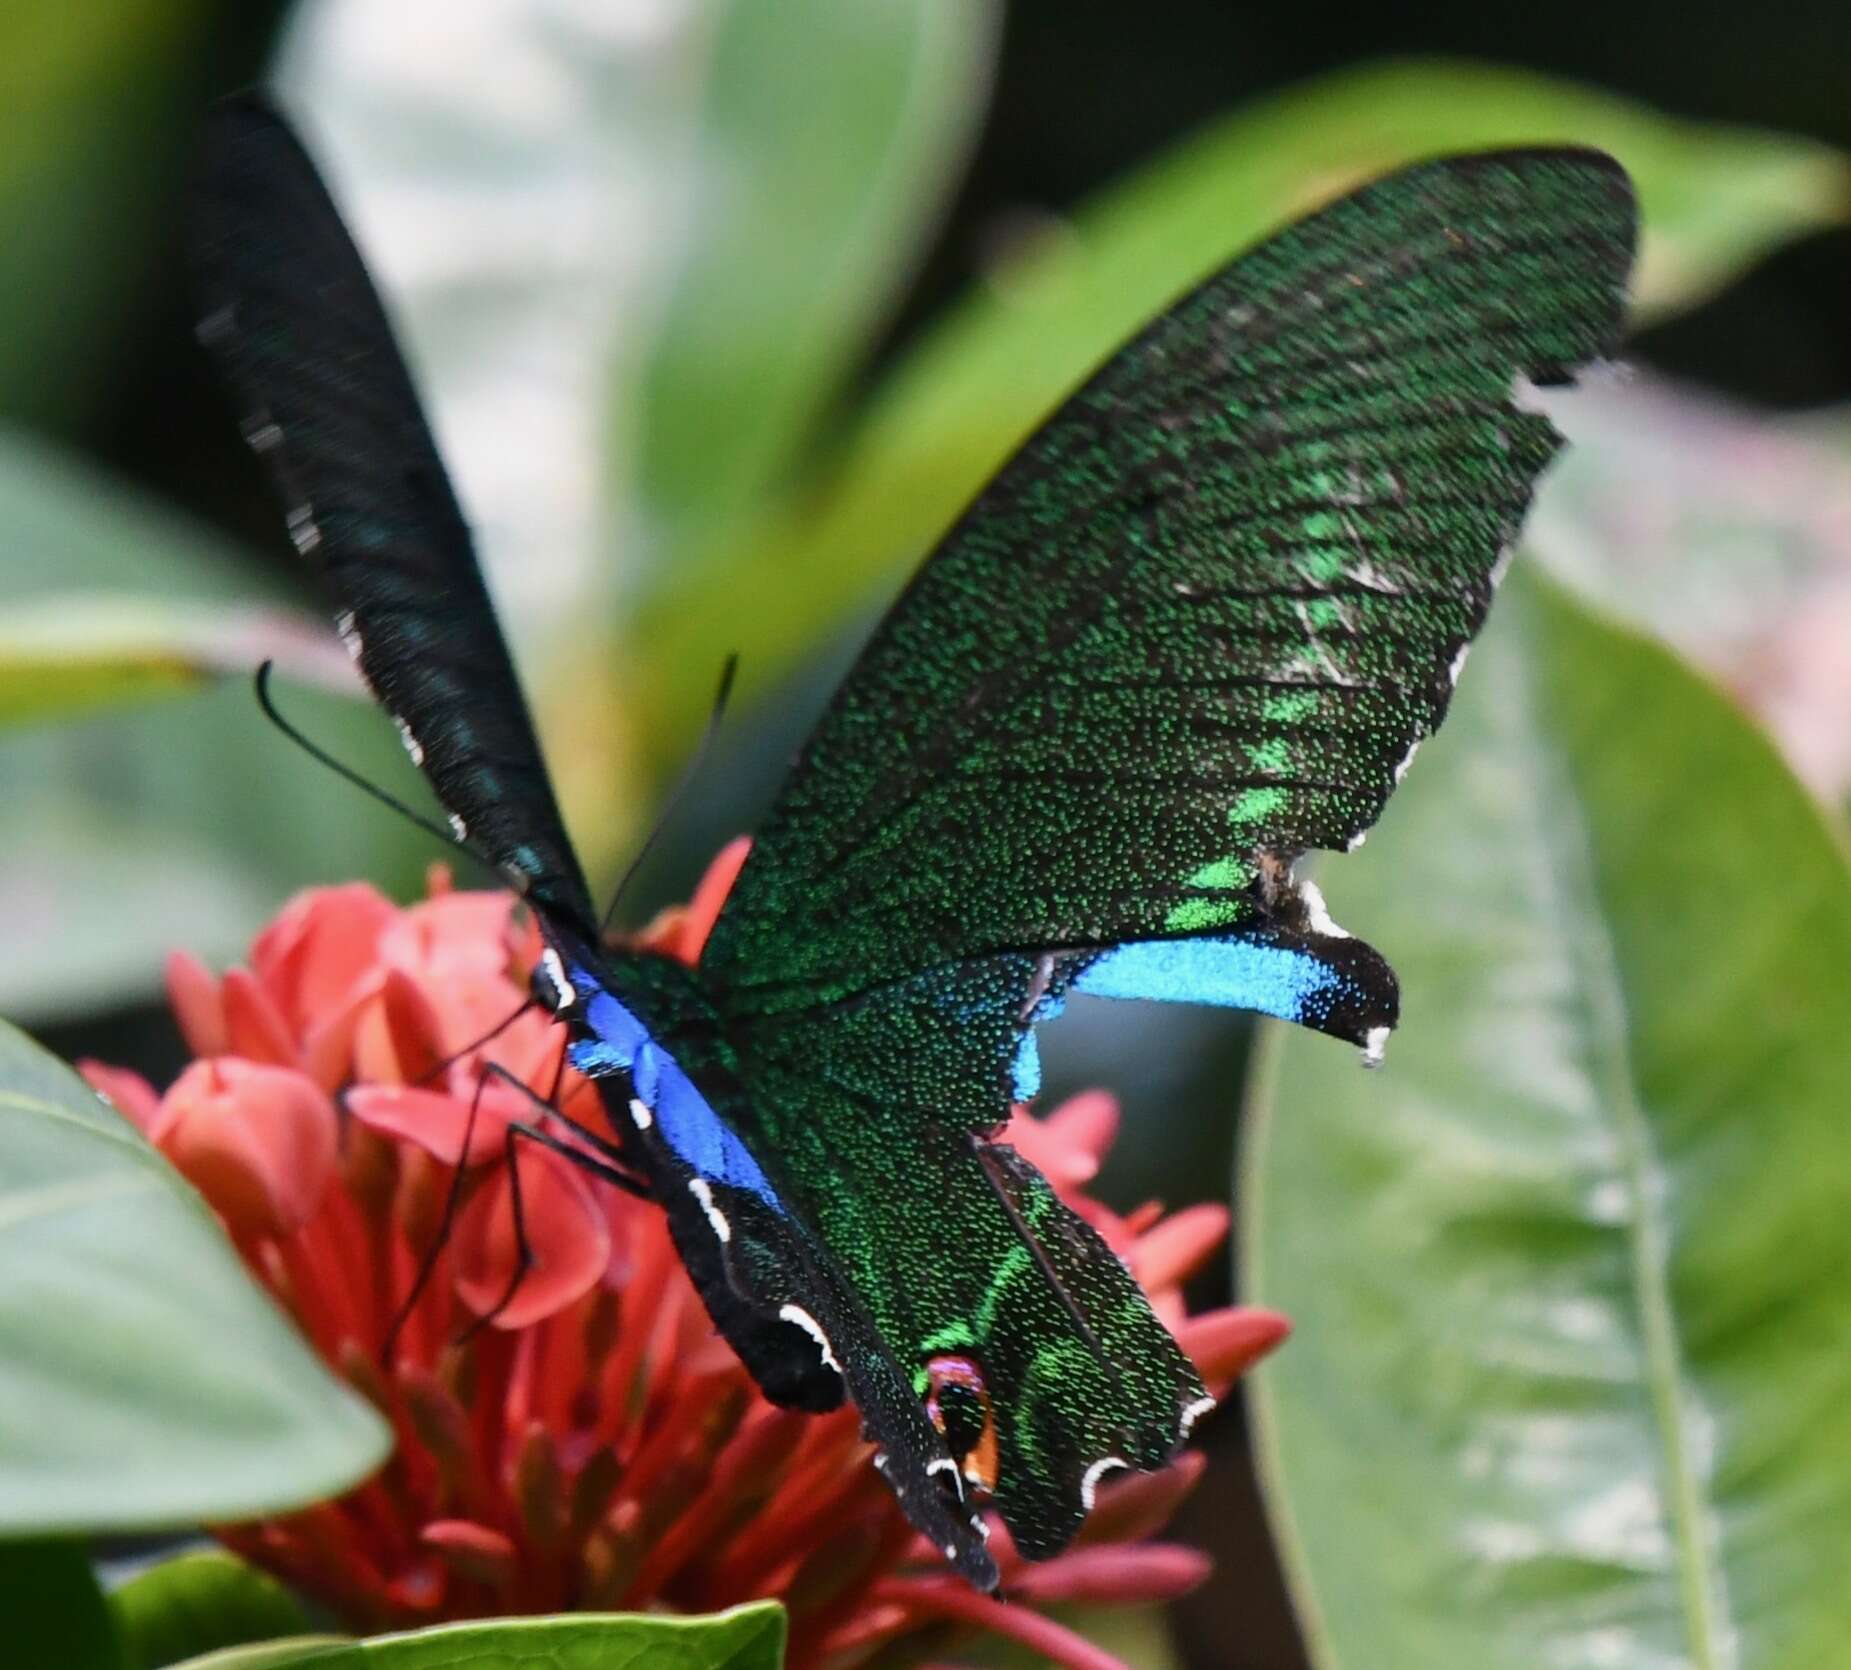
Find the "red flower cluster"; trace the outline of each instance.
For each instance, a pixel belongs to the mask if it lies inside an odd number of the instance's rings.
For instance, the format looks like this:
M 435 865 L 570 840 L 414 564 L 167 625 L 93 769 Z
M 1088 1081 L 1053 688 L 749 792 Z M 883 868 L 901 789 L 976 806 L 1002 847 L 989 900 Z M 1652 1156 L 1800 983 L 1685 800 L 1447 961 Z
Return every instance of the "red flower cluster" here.
M 533 1105 L 481 1071 L 492 1061 L 587 1124 L 602 1127 L 596 1090 L 560 1067 L 563 1032 L 532 1008 L 471 1049 L 522 1005 L 539 941 L 506 895 L 452 892 L 439 873 L 426 901 L 402 910 L 362 884 L 300 894 L 252 945 L 250 965 L 217 979 L 184 954 L 169 963 L 169 995 L 196 1059 L 162 1096 L 136 1075 L 91 1062 L 84 1072 L 203 1191 L 254 1273 L 286 1306 L 323 1357 L 374 1402 L 396 1429 L 397 1452 L 377 1476 L 331 1504 L 219 1533 L 228 1544 L 366 1630 L 501 1613 L 659 1606 L 702 1611 L 770 1595 L 790 1610 L 793 1666 L 845 1666 L 904 1636 L 924 1647 L 971 1625 L 1013 1637 L 1064 1665 L 1100 1670 L 1118 1663 L 1036 1609 L 1154 1601 L 1184 1592 L 1207 1576 L 1203 1555 L 1149 1540 L 1200 1476 L 1201 1457 L 1107 1487 L 1075 1548 L 1044 1564 L 1025 1563 L 994 1527 L 1007 1604 L 972 1593 L 914 1534 L 872 1467 L 852 1408 L 818 1419 L 768 1405 L 705 1316 L 654 1206 L 592 1183 L 555 1155 L 523 1143 L 516 1158 L 533 1265 L 502 1309 L 517 1261 L 505 1130 Z M 1222 1207 L 1116 1215 L 1081 1194 L 1117 1131 L 1116 1102 L 1094 1091 L 1037 1120 L 1019 1111 L 1009 1136 L 1126 1259 L 1217 1394 L 1286 1333 L 1283 1317 L 1245 1307 L 1186 1316 L 1179 1285 L 1225 1238 Z M 652 924 L 645 943 L 692 962 L 744 857 L 743 841 L 721 855 L 691 903 Z M 382 1343 L 432 1249 L 435 1265 L 386 1363 Z M 444 1204 L 459 1163 L 467 1175 L 452 1235 L 437 1244 Z

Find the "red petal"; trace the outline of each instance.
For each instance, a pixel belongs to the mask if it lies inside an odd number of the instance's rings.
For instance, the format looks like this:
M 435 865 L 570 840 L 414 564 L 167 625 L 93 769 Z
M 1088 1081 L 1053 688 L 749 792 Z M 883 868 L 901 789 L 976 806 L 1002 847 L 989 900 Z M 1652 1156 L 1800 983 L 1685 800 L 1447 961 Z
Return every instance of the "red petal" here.
M 588 1083 L 575 1073 L 561 1071 L 562 1053 L 566 1043 L 565 1028 L 537 1008 L 522 1016 L 499 1035 L 489 1047 L 460 1061 L 452 1078 L 473 1087 L 485 1062 L 493 1062 L 564 1110 L 568 1101 L 583 1095 Z M 595 1117 L 602 1102 L 594 1090 L 589 1101 L 573 1112 L 574 1118 L 589 1112 Z
M 1144 1604 L 1170 1601 L 1195 1589 L 1212 1574 L 1212 1560 L 1201 1551 L 1172 1544 L 1098 1545 L 1070 1550 L 1048 1561 L 1023 1567 L 1010 1582 L 1011 1598 L 1049 1605 L 1077 1603 L 1091 1607 Z
M 1118 1098 L 1108 1090 L 1094 1089 L 1073 1095 L 1050 1112 L 1043 1121 L 1045 1128 L 1068 1146 L 1090 1154 L 1095 1161 L 1101 1160 L 1114 1144 L 1120 1124 L 1120 1106 Z
M 1101 1493 L 1098 1506 L 1087 1518 L 1079 1533 L 1082 1544 L 1137 1542 L 1162 1530 L 1186 1497 L 1194 1490 L 1206 1470 L 1207 1458 L 1199 1451 L 1186 1451 L 1166 1467 L 1151 1473 L 1114 1475 Z
M 367 884 L 309 889 L 297 894 L 252 944 L 251 967 L 282 1013 L 304 1035 L 356 999 L 375 967 L 380 936 L 399 912 L 383 895 Z
M 379 938 L 378 953 L 380 962 L 420 976 L 439 980 L 456 975 L 505 975 L 508 959 L 507 933 L 514 897 L 506 891 L 445 892 L 398 913 Z
M 310 1027 L 301 1046 L 303 1070 L 321 1086 L 332 1093 L 354 1077 L 353 1058 L 355 1033 L 364 1011 L 363 1007 L 348 1006 L 337 1010 L 325 1023 Z
M 176 951 L 168 957 L 165 967 L 167 996 L 183 1036 L 194 1055 L 200 1057 L 225 1054 L 229 1048 L 224 1010 L 218 982 L 201 962 L 184 951 Z
M 446 1054 L 441 1019 L 420 984 L 396 967 L 385 971 L 377 996 L 361 1008 L 351 1045 L 356 1074 L 360 1079 L 380 1083 L 417 1083 L 432 1074 Z
M 519 1568 L 518 1549 L 508 1537 L 489 1527 L 473 1521 L 455 1519 L 432 1521 L 423 1526 L 419 1534 L 421 1542 L 437 1551 L 459 1575 L 497 1590 L 504 1590 L 512 1586 Z
M 457 1229 L 457 1293 L 480 1315 L 496 1309 L 492 1326 L 506 1330 L 522 1329 L 564 1308 L 590 1289 L 603 1274 L 611 1258 L 608 1227 L 581 1178 L 566 1161 L 551 1153 L 524 1144 L 517 1162 L 530 1266 L 504 1306 L 519 1261 L 510 1185 L 505 1175 L 496 1177 L 466 1205 Z
M 120 1114 L 146 1136 L 151 1134 L 158 1116 L 159 1096 L 147 1080 L 132 1071 L 85 1058 L 75 1062 L 76 1069 L 91 1087 Z
M 283 1234 L 297 1229 L 313 1214 L 336 1170 L 337 1134 L 334 1108 L 320 1088 L 299 1071 L 225 1057 L 191 1064 L 164 1096 L 153 1132 L 161 1148 L 235 1230 L 244 1233 Z
M 876 1585 L 871 1596 L 878 1602 L 898 1602 L 915 1614 L 956 1620 L 1023 1643 L 1048 1661 L 1071 1670 L 1130 1670 L 1124 1662 L 1064 1627 L 1026 1607 L 1008 1605 L 958 1584 L 897 1580 Z
M 751 837 L 740 836 L 727 843 L 713 859 L 698 885 L 676 930 L 673 943 L 664 947 L 667 953 L 692 966 L 698 959 L 751 848 Z
M 1148 1292 L 1180 1284 L 1196 1271 L 1226 1239 L 1231 1215 L 1226 1207 L 1213 1203 L 1201 1203 L 1173 1214 L 1139 1237 L 1130 1252 L 1129 1262 L 1135 1276 Z
M 508 1118 L 520 1116 L 512 1092 L 490 1080 L 477 1107 L 473 1130 L 469 1122 L 470 1104 L 446 1093 L 401 1085 L 358 1085 L 348 1092 L 344 1103 L 356 1119 L 377 1132 L 412 1143 L 449 1166 L 457 1165 L 468 1134 L 467 1164 L 473 1166 L 498 1157 L 502 1151 Z
M 221 986 L 229 1056 L 281 1066 L 297 1066 L 297 1047 L 283 1016 L 263 986 L 246 970 L 234 969 L 228 972 Z
M 1119 1114 L 1117 1098 L 1107 1092 L 1098 1090 L 1078 1094 L 1060 1105 L 1044 1118 L 1035 1118 L 1020 1106 L 1001 1139 L 1013 1145 L 1061 1191 L 1070 1196 L 1097 1176 L 1102 1156 L 1109 1150 L 1117 1133 Z
M 1238 1306 L 1208 1312 L 1187 1319 L 1177 1331 L 1178 1343 L 1200 1370 L 1212 1389 L 1225 1387 L 1280 1344 L 1291 1332 L 1292 1324 L 1285 1315 L 1258 1307 Z

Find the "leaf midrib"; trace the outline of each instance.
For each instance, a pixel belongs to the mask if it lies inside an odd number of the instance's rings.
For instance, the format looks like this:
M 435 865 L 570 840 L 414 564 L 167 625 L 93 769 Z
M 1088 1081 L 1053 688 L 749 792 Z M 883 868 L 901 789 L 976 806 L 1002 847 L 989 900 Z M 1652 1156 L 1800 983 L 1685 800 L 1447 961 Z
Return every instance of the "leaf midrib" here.
M 1550 792 L 1537 796 L 1538 825 L 1555 874 L 1579 907 L 1565 912 L 1567 949 L 1576 969 L 1589 1031 L 1590 1061 L 1602 1105 L 1610 1111 L 1618 1140 L 1620 1167 L 1630 1204 L 1624 1228 L 1644 1350 L 1647 1387 L 1660 1443 L 1661 1497 L 1670 1526 L 1690 1649 L 1695 1670 L 1732 1670 L 1737 1661 L 1728 1644 L 1726 1587 L 1688 1431 L 1690 1408 L 1700 1400 L 1685 1374 L 1669 1280 L 1671 1234 L 1665 1210 L 1671 1183 L 1656 1148 L 1633 1066 L 1622 964 L 1599 883 L 1594 837 L 1580 802 L 1569 760 L 1552 730 L 1534 720 L 1547 698 L 1530 636 L 1530 684 L 1522 707 L 1539 771 Z

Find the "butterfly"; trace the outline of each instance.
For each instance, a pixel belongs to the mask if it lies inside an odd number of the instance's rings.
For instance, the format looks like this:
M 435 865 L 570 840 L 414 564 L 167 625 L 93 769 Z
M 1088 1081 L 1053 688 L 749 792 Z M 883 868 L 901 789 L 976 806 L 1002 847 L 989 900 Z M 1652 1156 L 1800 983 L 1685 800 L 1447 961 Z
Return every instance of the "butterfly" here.
M 657 1202 L 711 1318 L 772 1401 L 817 1412 L 853 1399 L 884 1474 L 910 1519 L 973 1585 L 995 1587 L 981 1504 L 993 1502 L 1024 1555 L 1044 1558 L 1071 1540 L 1110 1473 L 1164 1466 L 1213 1401 L 1120 1259 L 996 1133 L 1038 1081 L 1035 1029 L 1076 993 L 1240 1006 L 1319 1029 L 1379 1057 L 1399 1010 L 1386 960 L 1340 928 L 1293 863 L 1308 850 L 1354 848 L 1441 717 L 1559 433 L 1527 395 L 1614 351 L 1621 326 L 1637 221 L 1626 174 L 1600 152 L 1538 147 L 1414 165 L 1352 192 L 1241 256 L 1147 324 L 1034 433 L 943 537 L 836 692 L 771 810 L 695 968 L 604 942 L 465 525 L 374 287 L 314 167 L 278 113 L 250 94 L 212 116 L 190 214 L 200 331 L 276 488 L 294 543 L 333 588 L 341 633 L 466 845 L 519 891 L 545 938 L 534 994 L 570 1029 L 569 1060 L 597 1083 L 623 1158 Z

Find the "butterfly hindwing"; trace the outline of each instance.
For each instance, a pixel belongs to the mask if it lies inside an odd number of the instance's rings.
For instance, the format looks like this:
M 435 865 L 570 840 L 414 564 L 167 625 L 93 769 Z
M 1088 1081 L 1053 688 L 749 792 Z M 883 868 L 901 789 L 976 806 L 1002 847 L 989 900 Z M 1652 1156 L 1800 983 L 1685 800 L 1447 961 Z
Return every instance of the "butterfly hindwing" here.
M 1045 981 L 1038 1005 L 1059 1003 L 1072 973 L 1018 954 L 940 967 L 816 1011 L 797 1010 L 734 1020 L 727 1026 L 748 1091 L 741 1105 L 743 1128 L 780 1157 L 785 1190 L 849 1275 L 894 1355 L 927 1387 L 934 1363 L 965 1363 L 991 1415 L 996 1464 L 985 1480 L 1019 1546 L 1038 1557 L 1058 1550 L 1080 1525 L 1103 1463 L 1150 1469 L 1169 1459 L 1209 1400 L 1199 1375 L 1154 1314 L 1126 1265 L 992 1129 L 1014 1096 L 1032 1091 L 1023 1044 L 1031 1036 L 1021 994 Z

